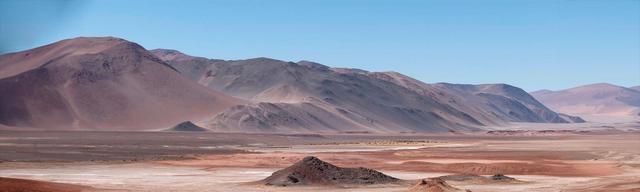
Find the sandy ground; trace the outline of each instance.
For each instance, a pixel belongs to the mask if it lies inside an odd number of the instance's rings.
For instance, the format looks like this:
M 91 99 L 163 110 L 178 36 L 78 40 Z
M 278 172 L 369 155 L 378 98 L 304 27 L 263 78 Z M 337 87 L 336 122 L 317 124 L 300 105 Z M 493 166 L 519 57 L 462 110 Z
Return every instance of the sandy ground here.
M 403 135 L 393 136 L 339 135 L 272 135 L 132 133 L 78 133 L 72 132 L 47 134 L 36 132 L 3 132 L 0 141 L 3 152 L 0 156 L 0 177 L 19 178 L 91 186 L 87 191 L 327 191 L 406 191 L 409 186 L 398 185 L 372 186 L 352 188 L 300 187 L 273 187 L 247 183 L 263 179 L 276 170 L 288 166 L 305 156 L 312 155 L 339 166 L 373 168 L 395 177 L 410 180 L 460 173 L 471 173 L 485 175 L 501 173 L 520 179 L 523 183 L 494 183 L 450 182 L 454 187 L 479 191 L 640 191 L 640 133 L 539 136 L 446 135 Z M 113 143 L 101 139 L 105 136 L 120 136 L 122 141 Z M 64 136 L 70 133 L 88 135 L 80 139 Z

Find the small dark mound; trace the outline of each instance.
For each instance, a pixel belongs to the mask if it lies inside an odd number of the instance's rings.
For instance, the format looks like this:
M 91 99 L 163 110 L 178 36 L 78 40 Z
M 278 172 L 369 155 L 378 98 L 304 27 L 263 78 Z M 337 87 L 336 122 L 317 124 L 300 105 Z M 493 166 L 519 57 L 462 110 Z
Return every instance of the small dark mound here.
M 454 174 L 452 175 L 448 175 L 437 177 L 438 178 L 439 178 L 446 181 L 484 181 L 488 179 L 486 177 L 474 174 Z
M 437 177 L 438 178 L 446 181 L 467 182 L 479 184 L 494 183 L 501 183 L 505 182 L 512 183 L 521 183 L 522 181 L 516 179 L 511 177 L 506 176 L 502 174 L 498 174 L 491 176 L 487 177 L 474 174 L 454 174 L 452 175 L 448 175 Z
M 490 179 L 496 181 L 514 181 L 517 179 L 510 177 L 506 176 L 502 174 L 497 174 L 492 176 L 491 175 Z
M 207 129 L 200 127 L 194 124 L 190 121 L 185 121 L 170 128 L 165 130 L 166 131 L 171 131 L 190 132 L 200 132 L 207 131 Z
M 470 190 L 464 190 L 454 187 L 450 185 L 444 180 L 440 178 L 429 178 L 421 180 L 420 181 L 409 189 L 410 192 L 470 192 Z
M 342 168 L 323 161 L 315 157 L 309 156 L 291 166 L 273 173 L 273 174 L 262 181 L 266 185 L 282 186 L 299 185 L 335 185 L 333 186 L 347 185 L 382 184 L 394 183 L 401 180 L 398 179 L 374 170 L 360 167 L 361 168 Z

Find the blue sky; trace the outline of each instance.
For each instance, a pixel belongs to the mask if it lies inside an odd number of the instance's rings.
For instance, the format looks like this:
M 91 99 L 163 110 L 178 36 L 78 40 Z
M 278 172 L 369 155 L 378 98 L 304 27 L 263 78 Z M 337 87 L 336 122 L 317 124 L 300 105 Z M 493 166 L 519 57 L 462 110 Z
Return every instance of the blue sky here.
M 77 36 L 117 36 L 140 44 L 148 49 L 159 48 L 176 49 L 192 55 L 223 59 L 242 59 L 256 57 L 267 57 L 291 61 L 310 60 L 334 67 L 349 67 L 375 71 L 397 71 L 429 83 L 440 82 L 480 84 L 485 83 L 507 83 L 532 91 L 540 89 L 562 89 L 585 84 L 604 82 L 626 86 L 640 85 L 640 0 L 431 0 L 412 1 L 390 0 L 313 0 L 295 1 L 239 0 L 217 1 L 110 0 L 94 1 L 0 0 L 0 53 L 12 52 L 31 48 Z

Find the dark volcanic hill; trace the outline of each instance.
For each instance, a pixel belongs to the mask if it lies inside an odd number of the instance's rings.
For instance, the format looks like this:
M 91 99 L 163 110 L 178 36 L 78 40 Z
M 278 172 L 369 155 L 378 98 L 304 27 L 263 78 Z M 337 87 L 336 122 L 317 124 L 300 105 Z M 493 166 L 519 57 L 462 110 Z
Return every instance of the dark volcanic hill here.
M 187 121 L 178 124 L 170 128 L 164 130 L 167 131 L 188 132 L 199 132 L 208 131 L 207 129 L 200 127 L 196 125 L 192 122 L 191 121 Z
M 25 51 L 7 54 L 0 56 L 0 124 L 17 127 L 31 127 L 47 129 L 118 130 L 140 130 L 171 126 L 187 120 L 197 120 L 212 116 L 225 109 L 242 101 L 206 88 L 182 76 L 173 68 L 137 44 L 120 39 L 111 37 L 89 38 L 80 37 L 61 41 L 48 45 Z
M 603 83 L 599 83 L 572 88 L 564 90 L 556 91 L 545 90 L 532 92 L 532 95 L 546 105 L 555 110 L 565 113 L 573 114 L 590 115 L 628 116 L 636 116 L 640 115 L 640 91 L 634 89 Z
M 155 55 L 164 60 L 187 77 L 212 89 L 259 103 L 234 107 L 216 116 L 208 122 L 209 127 L 215 130 L 230 131 L 236 130 L 257 132 L 304 129 L 319 131 L 370 131 L 374 132 L 453 131 L 476 130 L 478 127 L 500 125 L 510 122 L 540 122 L 557 123 L 580 122 L 579 118 L 560 115 L 543 106 L 521 89 L 506 85 L 479 85 L 427 84 L 395 72 L 372 72 L 356 69 L 332 68 L 316 63 L 305 61 L 295 62 L 287 62 L 266 58 L 226 61 L 189 56 L 174 50 L 158 49 L 152 51 Z
M 361 168 L 342 168 L 323 161 L 315 157 L 309 156 L 289 167 L 275 172 L 270 176 L 260 182 L 266 185 L 282 186 L 301 185 L 324 185 L 333 186 L 352 185 L 375 184 L 385 184 L 394 183 L 400 181 L 399 179 L 389 176 L 375 170 L 359 167 Z

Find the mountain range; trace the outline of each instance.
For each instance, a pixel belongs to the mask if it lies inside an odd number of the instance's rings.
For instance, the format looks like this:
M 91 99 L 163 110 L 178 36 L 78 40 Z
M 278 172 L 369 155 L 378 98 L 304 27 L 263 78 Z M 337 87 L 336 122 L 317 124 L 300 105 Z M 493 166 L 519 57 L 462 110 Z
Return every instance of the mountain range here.
M 150 51 L 192 80 L 215 90 L 258 103 L 234 107 L 230 110 L 221 113 L 207 122 L 206 127 L 228 131 L 232 130 L 255 131 L 257 126 L 259 131 L 270 130 L 299 130 L 303 128 L 315 131 L 370 131 L 374 132 L 387 131 L 461 131 L 476 130 L 481 126 L 498 126 L 508 122 L 538 122 L 557 123 L 582 122 L 579 118 L 558 114 L 545 107 L 523 90 L 509 85 L 501 84 L 473 85 L 439 84 L 427 84 L 395 72 L 370 72 L 358 69 L 334 68 L 308 61 L 288 62 L 266 58 L 227 61 L 190 56 L 174 50 L 159 49 Z
M 503 126 L 513 122 L 558 123 L 571 123 L 584 122 L 581 118 L 554 112 L 522 89 L 504 84 L 463 85 L 442 83 L 428 84 L 396 72 L 371 72 L 359 69 L 334 68 L 310 61 L 289 62 L 266 58 L 239 60 L 219 60 L 187 55 L 175 50 L 159 49 L 149 51 L 135 43 L 112 37 L 81 37 L 61 41 L 33 49 L 0 56 L 0 127 L 75 130 L 164 130 L 187 120 L 209 130 L 223 132 L 293 133 L 352 132 L 443 132 L 476 131 L 493 126 Z
M 640 116 L 640 86 L 630 87 L 630 88 L 604 83 L 598 83 L 557 91 L 543 90 L 530 93 L 536 98 L 554 110 L 566 113 L 581 115 L 595 115 L 618 116 Z

